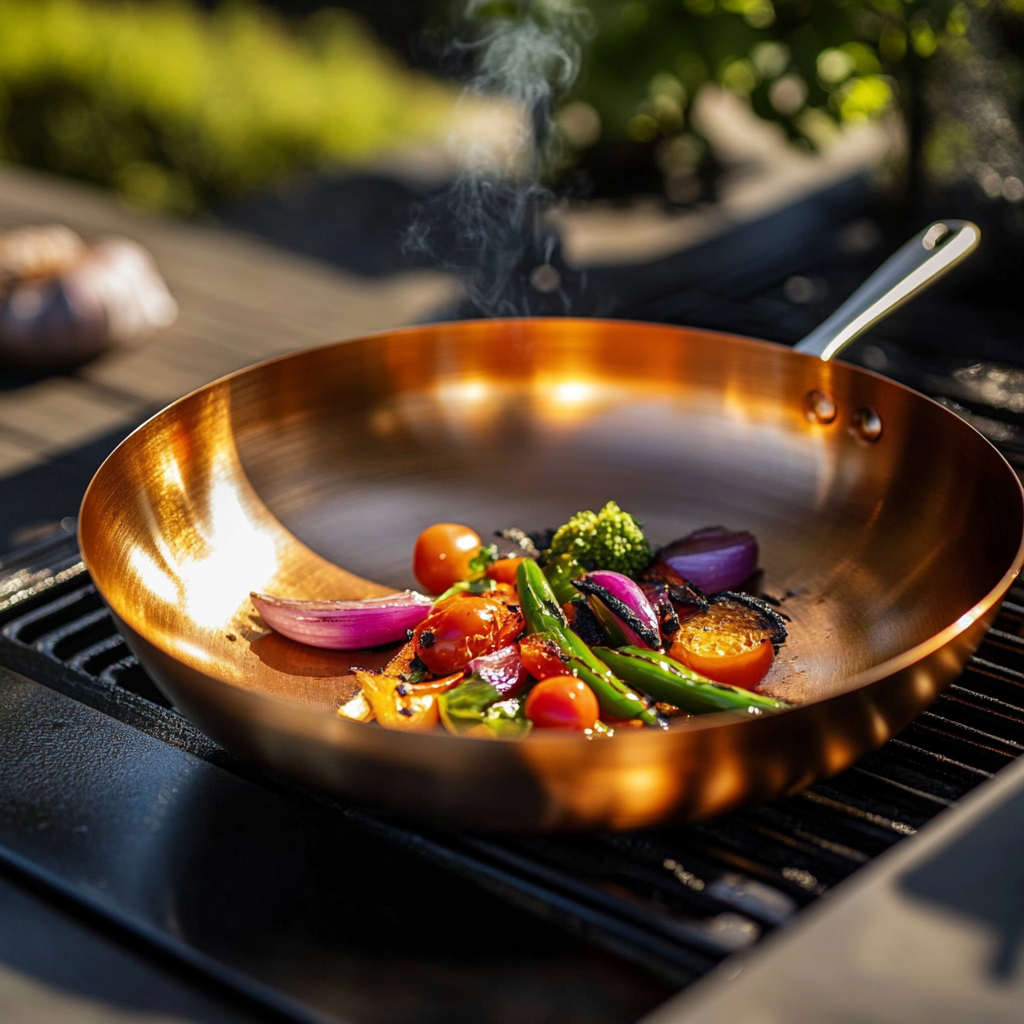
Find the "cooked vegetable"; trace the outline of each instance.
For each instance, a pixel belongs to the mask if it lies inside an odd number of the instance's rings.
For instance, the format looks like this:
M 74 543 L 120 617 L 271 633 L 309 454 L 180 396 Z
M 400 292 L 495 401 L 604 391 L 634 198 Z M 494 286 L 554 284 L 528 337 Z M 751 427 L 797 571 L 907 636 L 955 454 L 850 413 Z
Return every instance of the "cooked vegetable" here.
M 516 557 L 498 558 L 486 568 L 485 573 L 486 577 L 497 582 L 514 586 L 516 581 L 516 573 L 522 558 Z
M 571 602 L 579 596 L 571 580 L 582 577 L 586 571 L 571 555 L 563 554 L 548 560 L 543 567 L 544 574 L 558 602 L 563 605 Z
M 416 540 L 413 558 L 413 570 L 417 579 L 425 589 L 437 595 L 472 574 L 470 563 L 479 553 L 483 543 L 480 536 L 468 526 L 452 523 L 436 523 L 424 530 Z
M 612 736 L 614 727 L 667 727 L 669 717 L 728 710 L 760 714 L 788 706 L 752 690 L 771 666 L 775 646 L 786 639 L 785 617 L 756 597 L 723 589 L 709 598 L 700 585 L 717 589 L 726 581 L 747 579 L 756 568 L 757 548 L 753 535 L 714 528 L 698 531 L 664 549 L 654 561 L 638 522 L 610 501 L 598 513 L 582 512 L 546 537 L 516 529 L 499 534 L 519 547 L 503 559 L 496 544 L 484 545 L 470 528 L 445 522 L 429 528 L 417 539 L 416 572 L 423 583 L 443 592 L 434 601 L 417 594 L 400 595 L 417 619 L 404 645 L 381 672 L 352 669 L 362 689 L 338 708 L 339 716 L 402 730 L 426 730 L 441 722 L 452 734 L 489 738 L 520 738 L 536 727 L 582 732 L 588 738 Z
M 674 605 L 668 588 L 666 584 L 645 582 L 640 584 L 641 589 L 658 618 L 660 634 L 665 644 L 671 644 L 672 639 L 679 629 L 680 625 L 680 619 Z
M 555 641 L 544 633 L 533 633 L 523 638 L 519 646 L 522 662 L 530 676 L 537 680 L 565 674 L 565 662 Z
M 524 717 L 522 702 L 515 698 L 503 700 L 496 688 L 482 679 L 470 679 L 437 698 L 439 715 L 448 730 L 458 735 L 473 735 L 489 738 L 496 736 L 507 738 L 517 738 L 529 732 L 532 723 Z
M 666 563 L 655 560 L 644 572 L 640 578 L 643 584 L 647 584 L 663 586 L 679 615 L 689 614 L 694 609 L 706 610 L 709 605 L 709 598 L 704 592 L 686 580 L 674 569 Z
M 250 596 L 258 612 L 270 627 L 292 640 L 318 647 L 342 650 L 364 649 L 398 641 L 429 614 L 432 603 L 428 597 L 411 591 L 358 601 L 310 601 L 289 599 L 253 592 Z
M 765 677 L 774 660 L 774 644 L 786 638 L 785 624 L 777 612 L 755 598 L 728 592 L 717 596 L 705 612 L 699 612 L 682 621 L 669 650 L 671 656 L 696 671 L 718 682 L 746 688 L 754 687 Z
M 528 675 L 519 650 L 514 643 L 509 645 L 491 653 L 475 658 L 469 662 L 466 671 L 467 677 L 481 680 L 493 686 L 501 698 L 514 697 L 528 682 Z
M 546 563 L 562 555 L 568 556 L 581 566 L 590 570 L 607 569 L 631 576 L 641 573 L 651 560 L 652 553 L 639 521 L 610 500 L 599 512 L 580 511 L 554 533 L 550 547 L 542 554 Z
M 549 678 L 537 683 L 526 698 L 525 715 L 538 728 L 564 729 L 582 731 L 593 728 L 599 714 L 599 706 L 596 696 L 589 686 L 576 677 L 565 675 Z
M 600 659 L 595 656 L 585 642 L 568 628 L 564 615 L 543 573 L 535 561 L 523 560 L 517 574 L 519 596 L 528 631 L 543 634 L 555 642 L 564 657 L 578 659 L 592 676 L 583 678 L 592 688 L 603 712 L 615 719 L 639 718 L 647 724 L 661 727 L 662 719 L 643 699 L 613 675 Z
M 668 565 L 687 581 L 710 595 L 736 587 L 751 577 L 757 568 L 759 553 L 756 538 L 749 531 L 731 531 L 719 525 L 697 530 L 661 549 L 656 556 L 657 560 Z
M 496 595 L 478 595 L 465 593 L 439 604 L 415 629 L 412 638 L 416 654 L 432 674 L 443 675 L 463 670 L 474 658 L 508 645 L 524 630 L 524 620 L 519 608 Z
M 622 678 L 655 699 L 696 714 L 727 710 L 746 710 L 756 714 L 784 709 L 786 704 L 773 698 L 709 680 L 668 656 L 640 648 L 624 647 L 617 650 L 609 648 L 595 648 L 594 653 Z
M 429 731 L 439 723 L 437 700 L 439 694 L 455 686 L 461 678 L 461 673 L 427 683 L 416 684 L 403 682 L 384 672 L 373 672 L 355 668 L 353 672 L 378 722 L 385 728 L 408 731 Z
M 588 596 L 588 602 L 612 646 L 632 645 L 657 649 L 661 646 L 658 618 L 640 587 L 626 576 L 610 570 L 598 570 L 572 582 L 575 588 Z

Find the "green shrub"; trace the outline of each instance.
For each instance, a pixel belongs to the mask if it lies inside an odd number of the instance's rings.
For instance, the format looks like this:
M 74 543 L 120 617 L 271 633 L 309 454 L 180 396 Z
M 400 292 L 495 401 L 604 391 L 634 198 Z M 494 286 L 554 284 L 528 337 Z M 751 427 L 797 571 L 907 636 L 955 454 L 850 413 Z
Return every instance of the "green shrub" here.
M 399 142 L 438 136 L 452 107 L 452 91 L 425 76 L 410 72 L 376 43 L 359 21 L 341 10 L 325 10 L 294 28 L 255 6 L 234 4 L 207 14 L 183 0 L 100 2 L 85 0 L 1 0 L 0 5 L 0 156 L 113 187 L 137 204 L 189 214 L 304 167 L 361 161 Z

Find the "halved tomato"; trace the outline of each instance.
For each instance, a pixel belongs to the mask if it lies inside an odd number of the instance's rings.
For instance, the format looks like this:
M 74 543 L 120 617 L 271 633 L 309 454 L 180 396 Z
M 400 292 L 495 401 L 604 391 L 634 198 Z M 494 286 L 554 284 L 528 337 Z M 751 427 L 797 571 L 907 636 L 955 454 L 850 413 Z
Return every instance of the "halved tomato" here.
M 683 620 L 670 648 L 668 654 L 697 672 L 717 682 L 753 690 L 766 675 L 774 660 L 774 648 L 762 617 L 756 612 L 738 603 L 726 601 L 712 604 L 707 612 L 699 612 Z

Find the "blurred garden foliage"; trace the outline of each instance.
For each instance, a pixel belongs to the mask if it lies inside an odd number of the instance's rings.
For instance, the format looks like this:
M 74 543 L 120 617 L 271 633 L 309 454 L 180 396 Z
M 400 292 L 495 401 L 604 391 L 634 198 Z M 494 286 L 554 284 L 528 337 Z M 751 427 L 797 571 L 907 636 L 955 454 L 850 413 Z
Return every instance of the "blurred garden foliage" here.
M 596 28 L 574 99 L 559 115 L 565 136 L 584 163 L 600 159 L 583 153 L 588 147 L 648 146 L 661 168 L 669 198 L 684 202 L 696 196 L 696 171 L 704 157 L 704 142 L 689 120 L 695 95 L 709 81 L 744 97 L 760 117 L 779 123 L 795 143 L 816 151 L 828 145 L 842 126 L 869 121 L 891 112 L 901 113 L 911 134 L 911 148 L 923 146 L 922 100 L 929 75 L 943 68 L 943 60 L 972 60 L 969 30 L 973 18 L 995 16 L 1024 24 L 1024 0 L 625 0 L 589 0 Z M 1017 76 L 1024 74 L 1024 65 L 1017 56 Z
M 113 187 L 136 204 L 188 214 L 303 168 L 362 160 L 398 143 L 442 134 L 452 107 L 454 91 L 426 75 L 410 71 L 377 44 L 360 21 L 338 9 L 325 10 L 298 24 L 290 24 L 252 4 L 226 4 L 210 13 L 182 0 L 1 0 L 0 5 L 0 157 Z

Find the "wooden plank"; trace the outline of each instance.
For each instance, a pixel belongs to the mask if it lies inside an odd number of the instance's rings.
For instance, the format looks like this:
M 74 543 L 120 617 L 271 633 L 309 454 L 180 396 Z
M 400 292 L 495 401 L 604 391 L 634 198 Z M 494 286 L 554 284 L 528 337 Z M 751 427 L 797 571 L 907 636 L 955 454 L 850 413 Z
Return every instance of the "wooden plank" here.
M 121 426 L 138 420 L 145 412 L 145 405 L 138 400 L 97 388 L 85 381 L 67 377 L 53 377 L 31 384 L 16 391 L 4 393 L 0 403 L 0 427 L 39 446 L 39 450 L 54 454 L 94 439 Z

